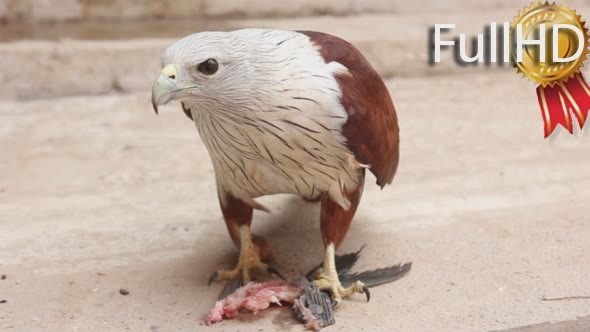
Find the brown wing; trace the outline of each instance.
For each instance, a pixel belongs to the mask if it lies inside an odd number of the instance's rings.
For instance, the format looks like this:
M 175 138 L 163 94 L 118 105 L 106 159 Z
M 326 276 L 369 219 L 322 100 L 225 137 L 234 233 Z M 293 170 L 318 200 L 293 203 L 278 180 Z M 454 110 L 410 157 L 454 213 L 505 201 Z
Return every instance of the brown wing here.
M 335 61 L 345 66 L 351 75 L 340 75 L 336 77 L 343 94 L 341 102 L 348 114 L 348 119 L 343 128 L 343 134 L 346 138 L 348 148 L 352 151 L 359 162 L 370 165 L 371 172 L 376 176 L 378 185 L 382 187 L 392 182 L 394 176 L 397 169 L 399 157 L 399 130 L 396 113 L 390 96 L 384 82 L 360 52 L 351 44 L 337 37 L 319 32 L 305 31 L 298 31 L 309 37 L 312 42 L 319 46 L 321 54 L 327 63 Z

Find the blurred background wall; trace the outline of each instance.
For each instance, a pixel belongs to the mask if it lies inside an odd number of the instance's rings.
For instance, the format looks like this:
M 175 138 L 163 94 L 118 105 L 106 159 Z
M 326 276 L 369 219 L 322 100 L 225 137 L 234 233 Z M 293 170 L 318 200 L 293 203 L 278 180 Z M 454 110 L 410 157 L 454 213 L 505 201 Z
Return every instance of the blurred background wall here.
M 228 30 L 249 27 L 263 27 L 321 31 L 331 33 L 347 39 L 359 48 L 383 77 L 437 75 L 478 70 L 501 70 L 510 67 L 460 68 L 452 60 L 450 51 L 444 53 L 442 62 L 433 67 L 427 64 L 427 31 L 434 23 L 457 23 L 457 30 L 448 35 L 453 37 L 464 31 L 472 36 L 482 32 L 483 26 L 491 21 L 509 21 L 530 1 L 490 0 L 463 1 L 459 0 L 388 1 L 384 0 L 324 0 L 277 1 L 271 0 L 129 0 L 0 0 L 0 79 L 6 83 L 0 91 L 0 99 L 13 99 L 22 100 L 80 95 L 148 91 L 159 65 L 159 56 L 163 49 L 176 39 L 195 32 L 206 30 Z M 585 11 L 587 6 L 583 0 L 571 0 L 568 5 Z
M 358 13 L 391 11 L 399 7 L 390 1 L 377 0 L 357 1 L 346 0 L 340 1 L 336 0 L 320 1 L 307 0 L 301 1 L 243 0 L 220 1 L 216 0 L 69 0 L 4 0 L 0 9 L 0 20 L 15 22 L 22 21 L 49 22 L 101 19 L 138 19 L 161 18 L 240 17 L 276 17 L 299 16 L 327 14 L 346 15 Z

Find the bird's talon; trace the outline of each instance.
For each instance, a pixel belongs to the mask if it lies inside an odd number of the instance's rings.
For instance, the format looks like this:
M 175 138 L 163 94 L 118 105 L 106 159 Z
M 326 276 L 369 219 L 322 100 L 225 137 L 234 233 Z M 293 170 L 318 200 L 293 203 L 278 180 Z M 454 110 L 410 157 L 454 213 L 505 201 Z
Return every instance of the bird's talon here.
M 213 281 L 217 279 L 218 275 L 218 271 L 214 271 L 212 275 L 210 277 L 208 283 L 209 287 L 211 285 Z
M 277 269 L 262 262 L 258 256 L 254 251 L 248 251 L 241 253 L 239 261 L 236 267 L 231 270 L 218 270 L 212 274 L 209 280 L 209 285 L 215 280 L 226 280 L 230 281 L 239 279 L 240 283 L 240 287 L 252 281 L 256 277 L 266 274 L 273 274 L 280 278 L 285 279 L 278 271 Z
M 273 274 L 282 279 L 286 281 L 286 279 L 277 269 L 270 265 L 267 265 L 266 271 L 269 273 Z
M 331 304 L 333 308 L 335 308 L 339 306 L 340 306 L 341 302 L 341 300 L 339 299 L 331 299 Z
M 370 301 L 370 297 L 371 295 L 369 290 L 367 286 L 365 285 L 363 285 L 362 288 L 363 293 L 365 294 L 367 299 L 367 304 Z
M 348 287 L 343 287 L 339 279 L 334 260 L 334 249 L 331 245 L 326 248 L 326 257 L 321 271 L 313 282 L 319 289 L 329 293 L 334 307 L 338 307 L 341 303 L 343 298 L 347 298 L 356 293 L 364 293 L 367 299 L 367 303 L 370 299 L 370 292 L 367 286 L 362 282 L 357 280 Z

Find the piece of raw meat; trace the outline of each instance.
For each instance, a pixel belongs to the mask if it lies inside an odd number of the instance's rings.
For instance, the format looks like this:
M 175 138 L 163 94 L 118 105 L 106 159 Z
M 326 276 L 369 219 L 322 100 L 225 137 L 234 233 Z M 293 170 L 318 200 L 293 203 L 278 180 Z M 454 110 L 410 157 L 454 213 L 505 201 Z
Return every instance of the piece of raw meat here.
M 232 318 L 238 315 L 240 310 L 247 310 L 255 314 L 259 311 L 268 308 L 272 303 L 281 305 L 281 301 L 291 303 L 302 294 L 301 286 L 297 283 L 279 280 L 260 283 L 250 283 L 240 288 L 225 298 L 216 302 L 214 307 L 210 312 L 207 318 L 207 324 L 212 324 L 228 318 Z

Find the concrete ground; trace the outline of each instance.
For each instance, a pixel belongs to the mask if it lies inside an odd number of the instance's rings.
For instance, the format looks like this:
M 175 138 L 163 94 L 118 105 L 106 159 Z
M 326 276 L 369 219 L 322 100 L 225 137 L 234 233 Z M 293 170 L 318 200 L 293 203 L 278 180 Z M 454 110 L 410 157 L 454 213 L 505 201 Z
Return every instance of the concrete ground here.
M 588 214 L 590 154 L 588 129 L 572 136 L 563 130 L 549 140 L 542 140 L 542 124 L 532 84 L 508 71 L 465 76 L 405 78 L 387 81 L 399 114 L 402 138 L 400 167 L 393 185 L 381 191 L 369 179 L 357 217 L 340 251 L 345 253 L 367 244 L 359 269 L 370 268 L 407 261 L 415 262 L 410 275 L 394 283 L 376 288 L 368 305 L 359 295 L 337 310 L 337 324 L 327 330 L 469 331 L 503 329 L 546 322 L 569 321 L 590 316 L 590 218 Z M 279 308 L 221 323 L 206 329 L 202 324 L 222 285 L 206 286 L 212 270 L 233 265 L 238 256 L 227 235 L 218 206 L 211 163 L 193 125 L 180 111 L 178 105 L 168 106 L 162 115 L 154 116 L 146 93 L 29 101 L 0 101 L 0 273 L 7 276 L 0 284 L 0 326 L 1 330 L 118 330 L 186 331 L 203 330 L 253 331 L 266 330 L 302 330 L 288 309 Z M 293 279 L 321 260 L 321 243 L 318 227 L 318 206 L 287 196 L 264 198 L 273 214 L 255 213 L 254 229 L 271 240 L 279 269 Z M 578 299 L 547 301 L 543 298 L 573 297 Z M 130 290 L 128 296 L 119 295 L 119 288 Z
M 444 63 L 429 68 L 425 60 L 427 28 L 435 23 L 458 23 L 458 32 L 479 33 L 486 22 L 510 20 L 527 1 L 472 1 L 465 3 L 454 1 L 400 2 L 393 14 L 368 14 L 351 17 L 250 18 L 228 22 L 159 21 L 148 24 L 139 21 L 103 23 L 68 23 L 53 25 L 7 25 L 0 35 L 0 154 L 0 277 L 0 325 L 0 331 L 216 331 L 304 330 L 288 309 L 277 308 L 207 327 L 202 323 L 223 285 L 206 286 L 212 270 L 234 265 L 238 255 L 228 236 L 218 206 L 211 163 L 193 124 L 181 113 L 179 105 L 171 105 L 157 118 L 150 107 L 148 89 L 158 72 L 158 54 L 172 39 L 200 28 L 271 27 L 320 30 L 343 36 L 358 46 L 386 79 L 398 112 L 401 130 L 401 161 L 394 184 L 380 191 L 369 177 L 360 208 L 340 252 L 350 252 L 366 244 L 358 270 L 411 261 L 414 267 L 406 278 L 374 289 L 368 304 L 358 295 L 337 310 L 337 324 L 326 331 L 346 330 L 419 331 L 590 331 L 590 176 L 590 128 L 572 135 L 561 129 L 549 140 L 543 140 L 543 125 L 534 90 L 535 86 L 506 68 L 458 68 L 445 52 Z M 286 195 L 262 198 L 273 213 L 255 212 L 254 231 L 270 239 L 280 272 L 296 279 L 322 259 L 317 206 Z M 585 18 L 590 17 L 590 7 L 578 0 L 571 2 Z M 126 297 L 118 293 L 122 287 L 130 292 Z M 84 40 L 59 40 L 62 36 Z M 20 38 L 39 40 L 13 41 Z

